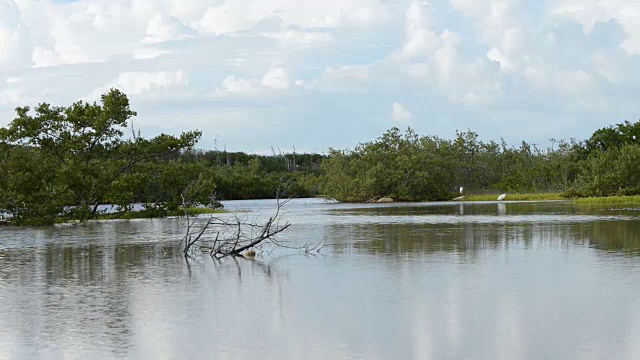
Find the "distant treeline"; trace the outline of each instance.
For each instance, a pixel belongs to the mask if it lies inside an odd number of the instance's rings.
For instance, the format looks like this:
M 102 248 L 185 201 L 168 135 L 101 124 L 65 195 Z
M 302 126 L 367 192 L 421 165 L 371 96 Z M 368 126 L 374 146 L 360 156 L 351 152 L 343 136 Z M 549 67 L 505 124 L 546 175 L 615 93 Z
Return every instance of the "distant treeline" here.
M 254 155 L 241 152 L 231 152 L 212 150 L 196 150 L 190 149 L 177 156 L 174 160 L 184 164 L 189 164 L 206 168 L 210 170 L 210 175 L 216 185 L 216 195 L 223 200 L 273 198 L 279 188 L 286 188 L 288 196 L 297 197 L 312 197 L 318 195 L 322 161 L 327 157 L 319 154 L 277 153 L 270 155 Z
M 561 192 L 568 196 L 597 196 L 640 193 L 640 144 L 640 122 L 621 124 L 598 130 L 586 141 L 552 141 L 552 147 L 545 149 L 524 142 L 518 147 L 509 146 L 503 142 L 482 142 L 473 131 L 459 132 L 454 139 L 444 139 L 433 136 L 420 136 L 410 129 L 404 132 L 394 127 L 374 141 L 361 144 L 352 150 L 330 150 L 328 155 L 274 152 L 270 155 L 253 155 L 240 152 L 194 149 L 202 134 L 198 131 L 189 131 L 177 136 L 163 134 L 151 139 L 144 138 L 129 126 L 129 119 L 137 114 L 130 109 L 128 97 L 116 89 L 102 95 L 100 103 L 77 102 L 67 107 L 55 107 L 45 103 L 33 109 L 26 107 L 16 109 L 17 117 L 7 126 L 0 129 L 0 216 L 9 215 L 14 224 L 46 224 L 66 219 L 90 219 L 98 217 L 100 204 L 116 204 L 124 211 L 131 211 L 131 204 L 140 203 L 160 216 L 186 206 L 213 205 L 218 200 L 273 198 L 278 190 L 287 187 L 287 196 L 302 197 L 322 195 L 342 201 L 365 201 L 383 196 L 412 201 L 453 199 L 461 185 L 469 192 L 537 192 L 546 191 Z
M 586 141 L 551 140 L 551 147 L 543 149 L 523 141 L 519 147 L 508 146 L 503 140 L 499 143 L 493 141 L 485 142 L 478 140 L 478 135 L 472 131 L 458 132 L 454 139 L 444 139 L 433 136 L 420 136 L 410 129 L 403 133 L 398 128 L 393 128 L 374 141 L 360 144 L 353 150 L 331 150 L 322 167 L 323 173 L 320 190 L 324 195 L 343 201 L 361 201 L 386 196 L 401 200 L 415 201 L 422 200 L 448 200 L 455 196 L 459 187 L 464 187 L 467 192 L 561 192 L 567 197 L 622 195 L 640 194 L 640 122 L 627 122 L 598 130 Z

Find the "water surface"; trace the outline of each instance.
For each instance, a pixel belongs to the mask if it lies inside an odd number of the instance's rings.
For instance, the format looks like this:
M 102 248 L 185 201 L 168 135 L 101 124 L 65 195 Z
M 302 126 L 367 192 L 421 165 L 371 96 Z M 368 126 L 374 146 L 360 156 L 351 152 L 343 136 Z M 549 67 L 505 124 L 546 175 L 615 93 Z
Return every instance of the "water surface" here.
M 286 218 L 294 225 L 280 238 L 293 244 L 327 241 L 321 255 L 304 256 L 295 251 L 264 252 L 254 260 L 232 259 L 216 262 L 205 256 L 186 262 L 172 246 L 184 231 L 183 219 L 165 219 L 94 222 L 45 228 L 0 228 L 0 358 L 83 358 L 342 359 L 637 359 L 640 355 L 640 212 L 639 208 L 579 207 L 569 202 L 377 204 L 332 204 L 304 198 L 286 205 Z M 274 201 L 226 201 L 226 208 L 252 210 L 248 215 L 260 219 L 273 211 Z

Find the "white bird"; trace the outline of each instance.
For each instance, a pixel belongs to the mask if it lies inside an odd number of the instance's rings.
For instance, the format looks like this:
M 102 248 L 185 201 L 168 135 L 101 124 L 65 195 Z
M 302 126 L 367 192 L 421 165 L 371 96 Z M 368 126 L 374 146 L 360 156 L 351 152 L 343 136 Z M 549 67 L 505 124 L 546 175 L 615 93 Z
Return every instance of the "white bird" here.
M 463 193 L 463 189 L 464 191 L 463 187 L 460 187 L 459 192 L 462 196 Z
M 497 201 L 502 201 L 506 198 L 506 194 L 504 194 L 500 195 L 497 199 Z

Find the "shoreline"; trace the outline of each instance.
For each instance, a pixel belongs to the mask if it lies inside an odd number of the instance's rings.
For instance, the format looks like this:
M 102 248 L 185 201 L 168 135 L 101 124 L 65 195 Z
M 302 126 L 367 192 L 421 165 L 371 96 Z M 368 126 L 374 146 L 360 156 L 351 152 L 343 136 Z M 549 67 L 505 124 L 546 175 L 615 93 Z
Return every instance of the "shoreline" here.
M 379 205 L 423 203 L 440 203 L 444 204 L 453 203 L 490 203 L 537 202 L 547 202 L 564 201 L 583 206 L 616 205 L 640 205 L 640 195 L 595 197 L 573 198 L 565 198 L 559 193 L 535 193 L 513 194 L 507 193 L 506 198 L 502 201 L 497 200 L 498 194 L 474 195 L 465 196 L 465 199 L 457 199 L 437 201 L 407 201 L 395 200 L 390 203 L 381 203 Z M 172 211 L 161 213 L 154 211 L 143 210 L 99 215 L 96 219 L 86 220 L 90 221 L 128 220 L 145 219 L 157 219 L 175 217 L 184 217 L 184 210 Z M 188 216 L 216 214 L 228 213 L 232 211 L 225 209 L 188 208 Z M 331 202 L 350 204 L 378 204 L 377 202 L 365 201 L 339 201 L 322 196 L 319 196 L 312 199 L 320 199 Z M 0 221 L 0 227 L 5 227 L 22 226 L 12 224 L 10 219 L 6 218 Z M 60 219 L 53 224 L 69 224 L 78 222 L 78 220 L 68 219 Z
M 461 203 L 484 202 L 532 202 L 555 201 L 566 201 L 581 205 L 597 205 L 608 204 L 612 205 L 621 204 L 640 204 L 640 195 L 618 196 L 591 197 L 577 198 L 576 197 L 570 198 L 564 197 L 559 193 L 532 193 L 512 194 L 506 193 L 506 198 L 501 201 L 496 200 L 500 194 L 496 194 L 476 195 L 472 195 L 466 196 L 462 199 L 457 198 L 449 200 L 445 200 L 431 201 L 427 200 L 417 201 L 395 200 L 391 203 L 405 203 L 409 204 L 414 203 L 436 202 L 445 203 Z M 378 204 L 378 201 L 343 201 L 335 200 L 339 202 L 349 204 Z M 324 200 L 329 198 L 322 197 Z M 382 204 L 390 204 L 388 203 L 379 203 Z

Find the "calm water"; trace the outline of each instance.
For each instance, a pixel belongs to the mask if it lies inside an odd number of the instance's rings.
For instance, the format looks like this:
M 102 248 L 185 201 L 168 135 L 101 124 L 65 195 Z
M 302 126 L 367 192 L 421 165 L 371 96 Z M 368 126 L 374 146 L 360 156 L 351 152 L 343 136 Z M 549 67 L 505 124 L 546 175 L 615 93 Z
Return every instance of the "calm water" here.
M 640 359 L 640 208 L 581 208 L 566 202 L 531 203 L 346 205 L 299 199 L 287 205 L 287 218 L 293 225 L 281 238 L 299 244 L 325 239 L 328 245 L 319 256 L 302 256 L 293 251 L 264 254 L 254 260 L 228 259 L 218 263 L 205 256 L 187 262 L 170 248 L 184 229 L 180 219 L 97 222 L 36 229 L 0 228 L 0 358 L 40 358 L 251 359 Z M 251 208 L 251 216 L 262 217 L 273 209 L 273 201 L 226 202 L 227 208 Z

